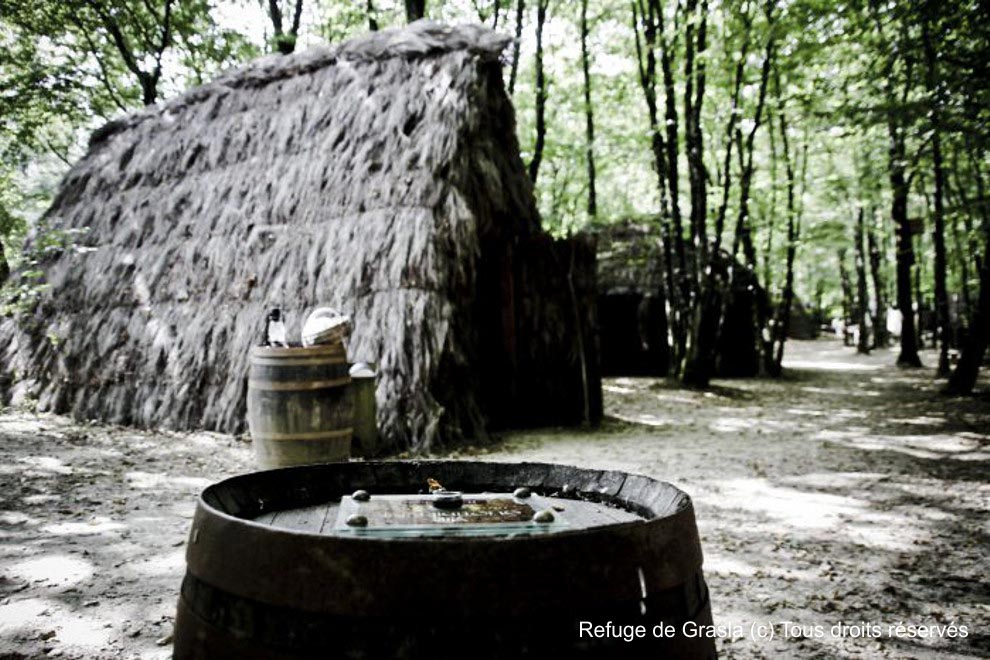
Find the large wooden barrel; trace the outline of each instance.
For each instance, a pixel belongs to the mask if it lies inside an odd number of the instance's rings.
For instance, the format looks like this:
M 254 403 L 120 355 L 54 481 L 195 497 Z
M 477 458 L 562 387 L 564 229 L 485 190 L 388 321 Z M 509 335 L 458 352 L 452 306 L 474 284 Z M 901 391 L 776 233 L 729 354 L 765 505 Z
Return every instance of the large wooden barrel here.
M 349 457 L 352 436 L 353 404 L 346 354 L 342 343 L 301 348 L 255 347 L 251 349 L 247 401 L 248 422 L 257 462 L 263 467 L 277 467 L 344 460 Z
M 699 627 L 713 623 L 691 498 L 671 485 L 642 476 L 553 465 L 440 461 L 436 462 L 359 462 L 306 466 L 237 476 L 207 488 L 200 498 L 191 531 L 175 629 L 174 650 L 176 659 L 371 658 L 714 658 L 714 641 Z M 416 495 L 430 478 L 463 493 L 462 513 L 439 507 L 432 494 Z M 370 492 L 370 499 L 348 495 L 360 488 Z M 540 523 L 528 515 L 539 508 Z

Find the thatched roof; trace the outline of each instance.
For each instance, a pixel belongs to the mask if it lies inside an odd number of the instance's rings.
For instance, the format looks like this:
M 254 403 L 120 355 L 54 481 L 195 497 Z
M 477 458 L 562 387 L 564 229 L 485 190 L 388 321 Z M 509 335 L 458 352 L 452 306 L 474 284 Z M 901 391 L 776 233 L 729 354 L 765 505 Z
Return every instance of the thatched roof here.
M 433 438 L 473 435 L 484 430 L 472 382 L 445 385 L 459 394 L 457 402 L 436 399 L 434 382 L 446 373 L 467 373 L 478 350 L 473 333 L 477 263 L 486 243 L 538 232 L 538 217 L 515 137 L 513 108 L 503 89 L 499 57 L 509 39 L 477 26 L 450 28 L 422 21 L 403 29 L 387 30 L 342 44 L 287 56 L 268 56 L 167 102 L 113 122 L 93 134 L 88 155 L 70 170 L 46 218 L 55 229 L 85 228 L 78 245 L 44 266 L 49 289 L 31 316 L 0 325 L 0 369 L 6 376 L 5 399 L 37 398 L 40 408 L 140 426 L 243 431 L 248 347 L 258 342 L 267 308 L 280 305 L 295 326 L 314 305 L 329 304 L 349 313 L 355 321 L 348 356 L 379 363 L 379 427 L 398 444 L 428 444 Z
M 657 221 L 644 218 L 626 218 L 607 224 L 598 225 L 592 228 L 597 240 L 597 272 L 599 291 L 603 294 L 624 294 L 633 293 L 658 295 L 663 286 L 663 247 Z

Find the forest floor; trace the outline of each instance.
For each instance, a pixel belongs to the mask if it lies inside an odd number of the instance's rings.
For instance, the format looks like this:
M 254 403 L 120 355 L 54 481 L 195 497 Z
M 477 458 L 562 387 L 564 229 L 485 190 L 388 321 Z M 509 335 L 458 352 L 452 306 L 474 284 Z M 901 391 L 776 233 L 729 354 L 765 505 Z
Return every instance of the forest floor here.
M 688 391 L 656 379 L 609 379 L 605 385 L 607 422 L 595 431 L 554 430 L 512 433 L 494 447 L 446 455 L 509 461 L 538 460 L 643 473 L 674 483 L 694 498 L 715 622 L 744 629 L 738 636 L 717 640 L 721 658 L 980 658 L 990 656 L 990 406 L 988 379 L 981 380 L 983 395 L 964 399 L 941 398 L 931 370 L 898 371 L 891 350 L 860 357 L 834 340 L 789 343 L 784 380 L 723 380 L 708 392 Z M 217 434 L 150 433 L 112 427 L 80 425 L 62 417 L 7 411 L 0 415 L 0 659 L 47 657 L 82 658 L 169 658 L 174 608 L 184 566 L 184 547 L 198 491 L 219 478 L 252 469 L 249 442 Z M 774 624 L 773 640 L 751 639 L 753 624 Z M 858 627 L 832 636 L 832 626 L 842 623 Z

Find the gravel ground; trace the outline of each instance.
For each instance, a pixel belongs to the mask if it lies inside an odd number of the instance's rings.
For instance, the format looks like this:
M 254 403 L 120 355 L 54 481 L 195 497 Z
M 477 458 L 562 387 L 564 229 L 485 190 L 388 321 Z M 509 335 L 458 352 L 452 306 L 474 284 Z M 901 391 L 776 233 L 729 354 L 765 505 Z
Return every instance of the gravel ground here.
M 707 392 L 688 391 L 656 379 L 611 379 L 605 383 L 607 422 L 594 431 L 550 430 L 509 433 L 494 447 L 464 450 L 446 455 L 508 461 L 539 460 L 643 473 L 672 482 L 694 497 L 716 623 L 727 626 L 717 648 L 727 658 L 979 658 L 990 657 L 990 579 L 986 571 L 990 534 L 990 397 L 951 399 L 940 396 L 931 369 L 907 372 L 894 368 L 892 351 L 860 356 L 832 339 L 788 344 L 787 377 L 781 380 L 724 380 Z M 174 608 L 184 566 L 185 543 L 197 493 L 214 480 L 252 469 L 249 442 L 224 435 L 155 433 L 77 423 L 62 417 L 7 410 L 0 414 L 0 658 L 169 658 Z M 751 638 L 756 623 L 774 627 L 774 639 Z

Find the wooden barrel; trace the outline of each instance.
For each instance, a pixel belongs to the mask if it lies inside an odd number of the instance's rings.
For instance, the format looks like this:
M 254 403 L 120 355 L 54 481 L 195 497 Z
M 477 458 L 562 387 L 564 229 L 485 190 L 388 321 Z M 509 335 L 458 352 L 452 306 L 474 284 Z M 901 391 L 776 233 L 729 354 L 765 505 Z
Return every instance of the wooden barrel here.
M 256 458 L 261 467 L 277 467 L 345 460 L 349 457 L 352 434 L 353 404 L 346 354 L 342 343 L 301 348 L 253 347 L 250 354 L 247 407 L 248 421 Z
M 546 464 L 423 461 L 419 462 L 360 462 L 305 466 L 238 476 L 206 488 L 198 503 L 187 549 L 187 572 L 181 588 L 174 638 L 175 659 L 326 658 L 715 658 L 714 640 L 701 627 L 712 625 L 708 592 L 702 573 L 702 555 L 690 497 L 672 486 L 643 476 Z M 492 506 L 472 509 L 454 523 L 448 509 L 437 509 L 427 525 L 400 522 L 405 514 L 436 495 L 416 495 L 430 478 L 461 491 L 465 510 L 483 500 Z M 530 505 L 552 515 L 539 522 L 521 513 Z M 478 516 L 485 511 L 497 521 L 486 527 Z M 347 495 L 359 489 L 370 491 L 370 499 Z M 363 521 L 355 519 L 353 510 L 367 512 Z

